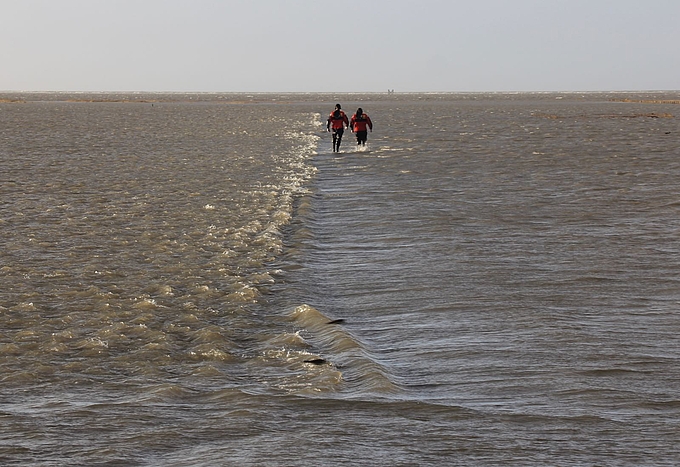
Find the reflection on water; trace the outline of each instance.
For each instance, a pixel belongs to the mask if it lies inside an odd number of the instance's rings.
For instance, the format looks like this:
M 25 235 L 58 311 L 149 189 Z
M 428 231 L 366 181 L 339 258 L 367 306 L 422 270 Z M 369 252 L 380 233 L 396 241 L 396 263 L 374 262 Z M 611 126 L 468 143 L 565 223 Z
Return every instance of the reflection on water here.
M 229 378 L 220 365 L 239 361 L 252 352 L 261 323 L 254 322 L 252 306 L 259 300 L 258 285 L 273 282 L 267 264 L 281 251 L 280 225 L 287 223 L 291 213 L 291 199 L 314 170 L 305 162 L 315 145 L 312 116 L 303 112 L 289 117 L 298 124 L 282 128 L 283 116 L 246 106 L 172 103 L 150 104 L 34 102 L 5 107 L 3 147 L 3 234 L 6 245 L 1 272 L 4 284 L 2 321 L 5 383 L 70 383 L 79 378 L 88 381 L 119 372 L 133 378 L 156 380 L 198 373 Z

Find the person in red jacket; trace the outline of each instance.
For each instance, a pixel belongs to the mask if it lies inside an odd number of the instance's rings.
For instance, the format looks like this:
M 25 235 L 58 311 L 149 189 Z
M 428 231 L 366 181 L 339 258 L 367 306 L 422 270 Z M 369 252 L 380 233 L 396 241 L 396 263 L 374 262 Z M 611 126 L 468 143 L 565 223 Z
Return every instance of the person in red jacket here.
M 355 133 L 357 140 L 357 145 L 365 146 L 367 139 L 367 127 L 372 133 L 372 122 L 370 118 L 367 114 L 363 112 L 362 108 L 358 108 L 356 112 L 352 117 L 350 123 L 351 130 Z
M 339 152 L 339 149 L 344 131 L 345 127 L 349 127 L 349 121 L 347 115 L 341 110 L 341 106 L 338 102 L 335 107 L 335 109 L 328 118 L 327 123 L 327 131 L 332 131 L 333 145 L 333 152 Z

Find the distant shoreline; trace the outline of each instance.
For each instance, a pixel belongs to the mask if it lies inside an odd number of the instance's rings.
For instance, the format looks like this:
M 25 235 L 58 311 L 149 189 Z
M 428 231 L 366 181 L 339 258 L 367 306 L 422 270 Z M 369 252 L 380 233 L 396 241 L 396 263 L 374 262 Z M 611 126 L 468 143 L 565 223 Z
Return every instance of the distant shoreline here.
M 69 103 L 124 104 L 130 103 L 145 104 L 184 103 L 203 103 L 231 105 L 268 104 L 285 104 L 293 102 L 304 102 L 325 100 L 336 101 L 341 99 L 353 101 L 376 100 L 400 100 L 415 96 L 421 99 L 449 99 L 474 100 L 487 98 L 524 99 L 529 98 L 568 100 L 599 99 L 603 101 L 632 104 L 663 105 L 680 105 L 679 91 L 644 91 L 558 92 L 442 92 L 438 93 L 428 92 L 419 93 L 399 92 L 382 93 L 378 92 L 356 93 L 262 93 L 228 92 L 205 93 L 201 92 L 64 92 L 60 91 L 36 92 L 4 91 L 0 93 L 0 104 L 9 104 L 39 102 L 65 102 Z
M 620 98 L 622 99 L 610 99 L 610 101 L 615 102 L 633 103 L 654 104 L 680 104 L 680 100 L 673 100 L 675 99 L 666 100 L 642 99 Z

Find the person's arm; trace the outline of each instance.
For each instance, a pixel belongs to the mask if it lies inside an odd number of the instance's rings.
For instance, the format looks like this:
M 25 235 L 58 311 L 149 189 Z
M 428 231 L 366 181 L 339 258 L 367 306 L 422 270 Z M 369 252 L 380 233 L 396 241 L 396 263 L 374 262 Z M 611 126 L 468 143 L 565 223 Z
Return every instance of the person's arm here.
M 370 118 L 371 117 L 366 116 L 367 120 L 368 126 L 371 132 L 372 132 L 372 128 L 373 128 L 372 122 Z

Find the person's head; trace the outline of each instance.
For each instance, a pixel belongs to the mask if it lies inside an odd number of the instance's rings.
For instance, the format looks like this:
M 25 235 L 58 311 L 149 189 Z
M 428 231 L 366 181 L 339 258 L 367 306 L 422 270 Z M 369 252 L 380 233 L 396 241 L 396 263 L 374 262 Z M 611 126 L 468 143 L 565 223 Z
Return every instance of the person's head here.
M 362 108 L 358 108 L 356 112 L 357 117 L 358 116 L 360 116 L 364 113 L 363 112 Z
M 341 109 L 341 106 L 338 102 L 335 106 L 336 109 L 339 110 Z

